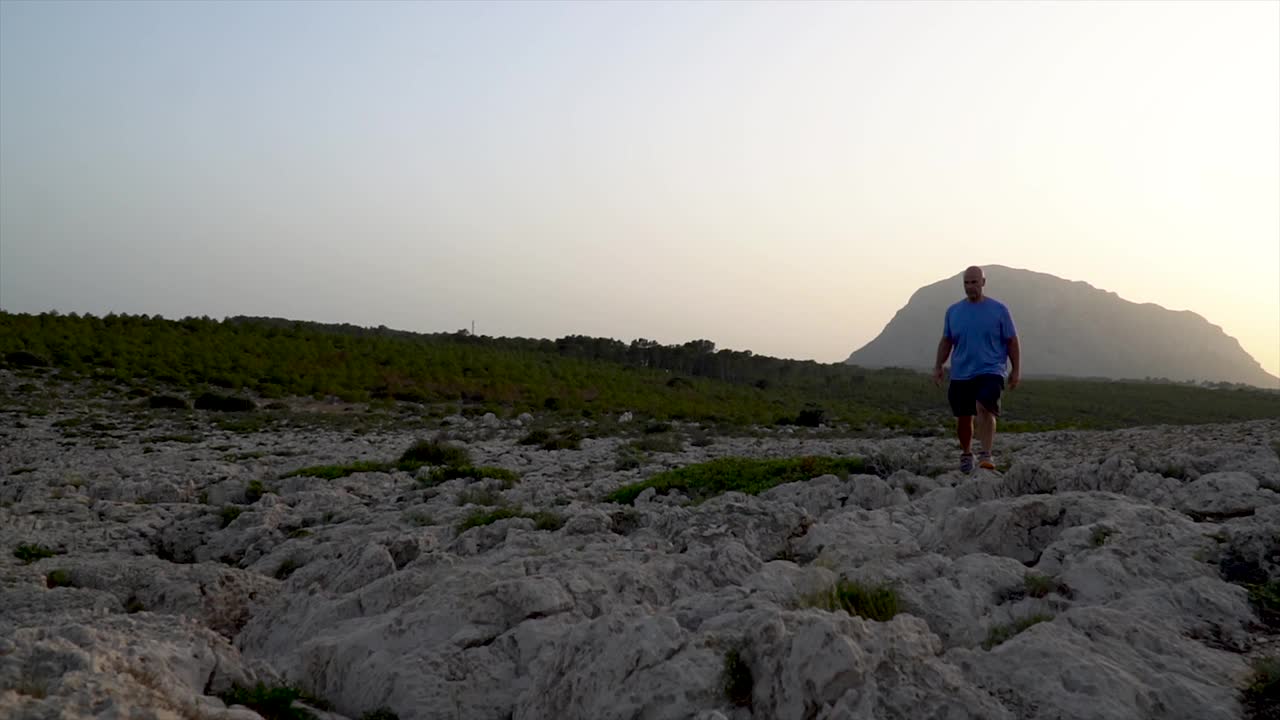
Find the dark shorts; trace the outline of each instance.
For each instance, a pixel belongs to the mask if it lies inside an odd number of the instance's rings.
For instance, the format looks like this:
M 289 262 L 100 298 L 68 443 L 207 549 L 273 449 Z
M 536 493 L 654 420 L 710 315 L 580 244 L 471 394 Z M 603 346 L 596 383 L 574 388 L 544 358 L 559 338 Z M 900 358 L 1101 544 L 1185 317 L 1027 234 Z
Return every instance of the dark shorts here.
M 976 403 L 980 403 L 992 414 L 998 416 L 1000 412 L 1000 398 L 1005 382 L 1002 375 L 986 374 L 965 380 L 951 380 L 948 390 L 948 399 L 953 413 L 957 418 L 977 415 Z

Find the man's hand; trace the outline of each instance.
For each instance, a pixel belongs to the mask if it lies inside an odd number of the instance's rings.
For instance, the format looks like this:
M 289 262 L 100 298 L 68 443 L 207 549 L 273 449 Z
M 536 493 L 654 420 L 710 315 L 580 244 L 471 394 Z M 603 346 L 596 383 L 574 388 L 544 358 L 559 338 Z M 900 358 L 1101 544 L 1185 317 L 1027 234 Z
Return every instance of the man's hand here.
M 1020 371 L 1015 369 L 1011 371 L 1008 380 L 1008 386 L 1010 390 L 1017 388 L 1020 382 Z
M 933 380 L 936 386 L 941 386 L 943 377 L 943 369 L 940 365 L 934 368 L 933 375 Z

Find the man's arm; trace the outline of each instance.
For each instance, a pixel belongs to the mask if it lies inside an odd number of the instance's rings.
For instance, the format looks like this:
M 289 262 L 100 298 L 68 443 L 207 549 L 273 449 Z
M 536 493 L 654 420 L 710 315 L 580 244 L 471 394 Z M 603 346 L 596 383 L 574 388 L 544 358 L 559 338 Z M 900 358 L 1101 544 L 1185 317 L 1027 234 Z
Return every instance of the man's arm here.
M 941 339 L 937 348 L 936 359 L 933 375 L 935 383 L 940 384 L 942 379 L 943 366 L 950 354 L 953 344 L 949 337 L 943 336 Z
M 1008 342 L 1008 356 L 1010 361 L 1011 367 L 1009 378 L 1009 388 L 1013 389 L 1020 383 L 1020 344 L 1018 336 L 1014 335 Z

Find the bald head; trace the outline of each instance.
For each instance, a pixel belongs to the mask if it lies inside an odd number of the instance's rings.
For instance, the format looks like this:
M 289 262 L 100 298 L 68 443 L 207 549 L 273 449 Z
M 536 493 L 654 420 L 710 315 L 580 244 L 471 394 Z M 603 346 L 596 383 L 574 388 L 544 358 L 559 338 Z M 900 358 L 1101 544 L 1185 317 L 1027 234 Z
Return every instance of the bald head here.
M 971 266 L 965 270 L 963 277 L 963 281 L 966 298 L 972 302 L 977 302 L 983 299 L 983 289 L 985 286 L 985 279 L 982 269 L 977 266 Z

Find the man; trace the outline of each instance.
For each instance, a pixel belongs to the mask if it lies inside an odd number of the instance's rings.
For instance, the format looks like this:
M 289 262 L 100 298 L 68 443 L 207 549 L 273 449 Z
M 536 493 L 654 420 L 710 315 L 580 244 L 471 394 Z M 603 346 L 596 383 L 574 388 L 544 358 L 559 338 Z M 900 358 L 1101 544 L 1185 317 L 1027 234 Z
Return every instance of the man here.
M 1000 408 L 1000 397 L 1005 385 L 1004 375 L 1007 363 L 1011 366 L 1007 385 L 1011 391 L 1020 383 L 1020 346 L 1012 318 L 1005 304 L 984 295 L 985 279 L 981 268 L 971 265 L 963 274 L 965 298 L 951 305 L 945 313 L 943 335 L 937 349 L 934 377 L 935 384 L 941 385 L 944 364 L 950 354 L 952 361 L 948 400 L 957 421 L 957 433 L 962 452 L 960 466 L 962 472 L 971 473 L 974 468 L 974 457 L 971 449 L 976 415 L 979 444 L 978 468 L 995 470 L 991 455 Z

